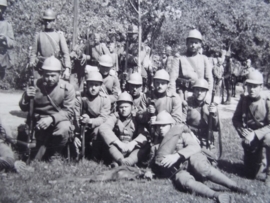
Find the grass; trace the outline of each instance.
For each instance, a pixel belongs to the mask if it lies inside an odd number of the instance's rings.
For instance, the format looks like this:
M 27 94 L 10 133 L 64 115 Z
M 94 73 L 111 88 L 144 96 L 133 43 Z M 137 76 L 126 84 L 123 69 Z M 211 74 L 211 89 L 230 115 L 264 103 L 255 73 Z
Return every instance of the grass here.
M 49 183 L 49 181 L 61 178 L 77 176 L 95 175 L 108 168 L 102 164 L 98 164 L 92 161 L 85 161 L 78 163 L 74 163 L 68 164 L 63 160 L 59 158 L 50 163 L 38 162 L 32 162 L 31 165 L 35 168 L 35 172 L 31 174 L 27 174 L 23 176 L 15 173 L 0 174 L 0 202 L 6 203 L 21 202 L 46 202 L 50 203 L 65 202 L 101 202 L 105 203 L 124 202 L 152 202 L 197 203 L 210 203 L 214 202 L 213 200 L 191 194 L 178 191 L 174 188 L 170 180 L 166 179 L 149 181 L 143 180 L 111 182 L 100 182 L 96 183 L 84 182 L 57 182 Z M 244 171 L 242 159 L 243 154 L 239 139 L 233 127 L 230 118 L 223 121 L 223 156 L 219 162 L 220 169 L 227 175 L 240 184 L 247 185 L 253 193 L 249 195 L 244 195 L 235 193 L 231 193 L 234 197 L 236 203 L 270 203 L 270 197 L 269 189 L 265 188 L 264 183 L 256 180 L 249 180 L 243 177 Z M 212 187 L 218 186 L 207 181 L 206 184 Z

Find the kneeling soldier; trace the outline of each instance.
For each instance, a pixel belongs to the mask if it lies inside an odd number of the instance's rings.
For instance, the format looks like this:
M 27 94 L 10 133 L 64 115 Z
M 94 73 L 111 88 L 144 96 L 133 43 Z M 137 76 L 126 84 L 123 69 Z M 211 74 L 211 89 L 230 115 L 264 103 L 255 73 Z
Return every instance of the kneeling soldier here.
M 167 177 L 172 177 L 174 183 L 178 189 L 190 191 L 203 196 L 216 199 L 220 202 L 230 202 L 230 196 L 225 193 L 216 192 L 201 182 L 203 180 L 209 180 L 213 182 L 224 186 L 234 191 L 246 193 L 246 190 L 239 187 L 236 182 L 230 179 L 212 166 L 205 155 L 201 153 L 201 149 L 195 136 L 193 136 L 183 124 L 174 125 L 174 121 L 170 114 L 164 111 L 157 115 L 156 121 L 152 124 L 156 126 L 159 135 L 162 139 L 155 156 L 155 163 L 154 167 L 156 167 L 157 175 L 161 175 Z
M 236 109 L 232 120 L 233 124 L 237 131 L 239 135 L 243 140 L 242 145 L 244 149 L 244 162 L 248 174 L 246 175 L 250 178 L 259 178 L 267 176 L 265 182 L 267 187 L 270 187 L 270 124 L 270 102 L 269 98 L 266 98 L 261 95 L 263 86 L 263 77 L 261 73 L 257 71 L 254 71 L 248 75 L 246 82 L 248 95 L 242 95 Z M 265 155 L 263 148 L 265 148 L 266 158 Z M 266 176 L 264 173 L 261 172 L 266 172 Z
M 37 148 L 39 150 L 35 159 L 47 159 L 56 152 L 61 153 L 62 149 L 67 143 L 71 129 L 71 121 L 73 114 L 73 108 L 75 97 L 75 92 L 73 87 L 68 83 L 60 79 L 61 69 L 61 62 L 52 55 L 45 60 L 42 66 L 42 78 L 40 78 L 36 81 L 34 86 L 28 86 L 22 97 L 19 104 L 22 111 L 29 111 L 29 101 L 31 97 L 34 97 L 35 130 L 36 132 Z
M 138 125 L 135 117 L 132 113 L 133 107 L 133 100 L 130 94 L 124 91 L 119 97 L 117 103 L 117 112 L 113 114 L 108 118 L 106 122 L 99 127 L 99 134 L 103 139 L 106 145 L 108 151 L 114 162 L 111 166 L 114 167 L 120 165 L 128 165 L 132 166 L 140 161 L 147 151 L 147 136 L 148 134 L 143 127 Z
M 208 134 L 209 126 L 208 122 L 210 114 L 211 113 L 213 114 L 212 119 L 213 117 L 212 127 L 213 130 L 217 130 L 218 126 L 218 122 L 219 122 L 217 114 L 217 107 L 214 103 L 209 104 L 206 100 L 206 96 L 208 91 L 208 82 L 204 79 L 198 79 L 193 86 L 193 95 L 187 99 L 187 105 L 184 109 L 184 111 L 186 115 L 186 123 L 192 131 L 197 137 L 200 141 L 200 144 L 203 149 L 208 148 L 209 150 L 213 150 L 214 148 L 213 138 L 208 139 Z
M 87 156 L 90 149 L 90 142 L 92 142 L 92 150 L 91 157 L 99 161 L 101 153 L 100 150 L 101 148 L 97 139 L 98 128 L 101 124 L 105 122 L 110 113 L 111 105 L 110 101 L 109 96 L 104 93 L 100 91 L 103 80 L 102 76 L 98 71 L 94 71 L 88 75 L 86 80 L 87 82 L 87 88 L 85 97 L 77 97 L 74 108 L 76 120 L 75 121 L 76 130 L 79 131 L 81 123 L 82 124 L 86 125 L 87 132 L 86 133 L 86 141 L 87 145 L 86 146 Z

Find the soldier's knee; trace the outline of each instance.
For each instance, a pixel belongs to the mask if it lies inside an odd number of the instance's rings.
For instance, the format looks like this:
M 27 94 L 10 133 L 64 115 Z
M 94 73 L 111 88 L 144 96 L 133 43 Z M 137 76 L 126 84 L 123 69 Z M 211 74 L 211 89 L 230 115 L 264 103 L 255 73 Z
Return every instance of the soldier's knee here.
M 174 182 L 177 187 L 180 187 L 184 189 L 189 189 L 190 187 L 189 188 L 189 183 L 190 181 L 194 181 L 195 180 L 193 176 L 188 172 L 184 170 L 183 170 L 181 171 L 180 171 L 175 175 Z
M 211 171 L 211 165 L 207 159 L 203 154 L 199 154 L 198 156 L 191 156 L 190 159 L 190 165 L 192 169 L 196 174 L 200 176 L 205 177 L 209 176 L 209 175 Z
M 10 147 L 3 143 L 0 143 L 0 157 L 8 157 L 12 159 L 14 159 L 14 154 Z
M 68 138 L 69 133 L 71 124 L 69 121 L 63 121 L 57 124 L 53 133 L 54 136 L 61 136 L 63 138 Z

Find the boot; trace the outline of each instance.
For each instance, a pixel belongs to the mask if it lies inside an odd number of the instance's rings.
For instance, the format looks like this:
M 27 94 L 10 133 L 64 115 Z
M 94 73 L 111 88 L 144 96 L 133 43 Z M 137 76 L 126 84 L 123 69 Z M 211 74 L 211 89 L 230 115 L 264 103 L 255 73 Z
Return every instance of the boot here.
M 118 148 L 113 145 L 110 145 L 109 150 L 109 152 L 114 162 L 115 162 L 119 165 L 122 165 L 122 161 L 124 158 L 123 154 L 118 150 Z

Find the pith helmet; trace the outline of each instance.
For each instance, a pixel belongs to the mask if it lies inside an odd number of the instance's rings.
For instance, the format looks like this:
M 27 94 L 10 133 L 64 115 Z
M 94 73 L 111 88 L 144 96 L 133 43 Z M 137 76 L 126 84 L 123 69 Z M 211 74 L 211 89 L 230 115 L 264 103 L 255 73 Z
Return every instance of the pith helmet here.
M 196 80 L 194 86 L 193 84 L 193 88 L 198 87 L 203 88 L 207 90 L 209 90 L 209 86 L 207 81 L 205 79 L 201 78 L 201 79 Z
M 94 81 L 103 82 L 103 79 L 101 74 L 97 71 L 93 71 L 89 73 L 87 79 L 87 81 Z
M 155 73 L 154 78 L 155 79 L 159 79 L 163 80 L 170 81 L 170 77 L 168 73 L 168 72 L 163 69 L 159 70 Z
M 138 85 L 142 85 L 143 83 L 141 74 L 137 73 L 132 73 L 134 74 L 131 74 L 129 79 L 128 82 L 128 83 Z
M 109 55 L 103 55 L 99 57 L 99 65 L 107 67 L 112 67 L 113 65 L 113 60 L 111 56 Z
M 120 94 L 118 98 L 117 103 L 120 102 L 127 102 L 133 104 L 133 100 L 132 96 L 128 93 L 126 92 L 124 92 Z
M 42 70 L 55 71 L 61 71 L 61 67 L 62 67 L 61 63 L 58 59 L 53 56 L 49 57 L 44 61 L 42 66 Z
M 187 39 L 192 38 L 202 40 L 202 36 L 200 32 L 196 29 L 192 29 L 194 30 L 190 30 L 188 35 Z
M 154 125 L 163 125 L 170 124 L 174 124 L 175 122 L 171 115 L 166 111 L 164 111 L 166 110 L 162 111 L 157 115 L 156 120 L 153 124 Z
M 263 76 L 258 70 L 253 70 L 255 71 L 251 71 L 248 75 L 247 78 L 246 83 L 257 84 L 259 85 L 264 83 Z
M 44 11 L 46 12 L 43 13 L 43 19 L 46 20 L 55 20 L 56 16 L 56 14 L 52 9 L 48 9 Z
M 7 6 L 7 0 L 0 0 L 0 5 L 5 6 Z

